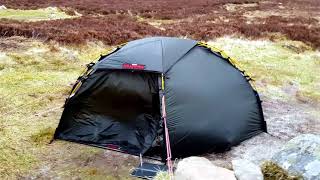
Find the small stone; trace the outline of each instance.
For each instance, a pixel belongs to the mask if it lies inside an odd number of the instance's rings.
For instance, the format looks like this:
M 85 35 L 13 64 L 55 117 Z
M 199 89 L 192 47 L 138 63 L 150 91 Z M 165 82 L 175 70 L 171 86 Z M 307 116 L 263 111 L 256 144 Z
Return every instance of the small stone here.
M 1 64 L 6 65 L 11 65 L 18 64 L 9 56 L 8 56 L 4 53 L 0 52 L 0 66 Z
M 260 167 L 245 159 L 235 159 L 237 160 L 232 160 L 233 169 L 236 177 L 237 177 L 237 180 L 263 180 L 263 175 L 261 171 Z
M 180 161 L 177 166 L 174 177 L 175 180 L 236 180 L 233 171 L 224 168 L 218 167 L 211 163 L 208 159 L 201 157 L 189 157 Z
M 0 10 L 6 10 L 7 9 L 6 6 L 2 5 L 0 6 Z

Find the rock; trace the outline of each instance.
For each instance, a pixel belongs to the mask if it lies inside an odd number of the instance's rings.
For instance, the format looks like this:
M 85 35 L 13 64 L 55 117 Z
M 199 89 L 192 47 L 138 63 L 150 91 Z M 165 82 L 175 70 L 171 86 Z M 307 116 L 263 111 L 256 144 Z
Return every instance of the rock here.
M 11 60 L 13 59 L 9 56 L 5 54 L 7 53 L 4 53 L 0 52 L 0 65 L 7 65 L 5 66 L 17 64 L 14 60 Z
M 263 180 L 263 175 L 261 171 L 260 167 L 245 159 L 235 159 L 237 160 L 232 160 L 233 169 L 237 180 Z
M 64 58 L 67 60 L 75 61 L 78 60 L 79 53 L 77 52 L 79 51 L 69 49 L 62 47 L 58 48 L 60 49 L 61 54 L 63 54 Z
M 47 11 L 55 12 L 59 11 L 59 8 L 55 7 L 48 7 L 44 9 Z
M 0 6 L 0 10 L 6 10 L 7 9 L 6 6 L 2 5 Z
M 301 176 L 305 179 L 310 180 L 320 180 L 320 135 L 306 134 L 295 137 L 292 139 L 277 153 L 272 157 L 272 161 L 276 163 L 281 167 L 286 170 L 292 175 Z
M 174 175 L 174 179 L 177 180 L 236 180 L 233 171 L 224 168 L 218 167 L 211 163 L 208 159 L 201 157 L 189 157 L 182 160 L 178 163 L 177 168 Z

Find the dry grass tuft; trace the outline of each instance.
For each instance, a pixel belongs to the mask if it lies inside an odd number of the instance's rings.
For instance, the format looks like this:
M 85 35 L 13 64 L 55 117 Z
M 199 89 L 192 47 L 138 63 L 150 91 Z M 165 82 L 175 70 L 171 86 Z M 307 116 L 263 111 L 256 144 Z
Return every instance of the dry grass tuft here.
M 55 128 L 49 127 L 42 129 L 36 133 L 31 136 L 32 141 L 36 143 L 38 145 L 44 145 L 48 143 L 52 140 L 55 130 Z

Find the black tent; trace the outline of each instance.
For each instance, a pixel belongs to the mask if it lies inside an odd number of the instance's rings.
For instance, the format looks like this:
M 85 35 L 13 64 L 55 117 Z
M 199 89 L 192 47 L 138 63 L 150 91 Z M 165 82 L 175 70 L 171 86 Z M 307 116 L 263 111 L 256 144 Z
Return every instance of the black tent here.
M 166 118 L 173 158 L 200 154 L 204 153 L 224 151 L 241 142 L 266 130 L 266 124 L 264 120 L 260 100 L 256 91 L 249 82 L 251 78 L 235 64 L 234 60 L 227 56 L 221 51 L 204 43 L 188 39 L 183 39 L 164 37 L 154 37 L 132 41 L 120 46 L 111 53 L 103 56 L 95 63 L 90 63 L 86 72 L 78 78 L 67 101 L 58 127 L 54 135 L 54 139 L 61 139 L 101 147 L 137 155 L 140 154 L 165 157 L 165 143 L 162 113 L 161 108 L 165 105 Z M 165 104 L 160 100 L 165 95 Z

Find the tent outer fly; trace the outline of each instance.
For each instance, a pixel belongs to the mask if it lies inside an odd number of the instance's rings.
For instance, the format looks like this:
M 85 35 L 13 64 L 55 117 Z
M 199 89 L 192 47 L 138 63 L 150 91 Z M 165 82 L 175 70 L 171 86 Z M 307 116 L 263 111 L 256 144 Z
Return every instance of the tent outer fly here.
M 229 57 L 220 50 L 203 43 L 192 40 L 166 37 L 152 37 L 129 42 L 120 46 L 111 53 L 101 56 L 97 62 L 91 63 L 86 72 L 79 77 L 68 98 L 58 126 L 55 133 L 54 138 L 105 148 L 136 155 L 142 155 L 166 160 L 168 156 L 179 158 L 206 153 L 226 151 L 235 145 L 260 133 L 267 131 L 259 96 L 257 92 L 250 82 L 250 76 L 239 67 L 235 60 Z

